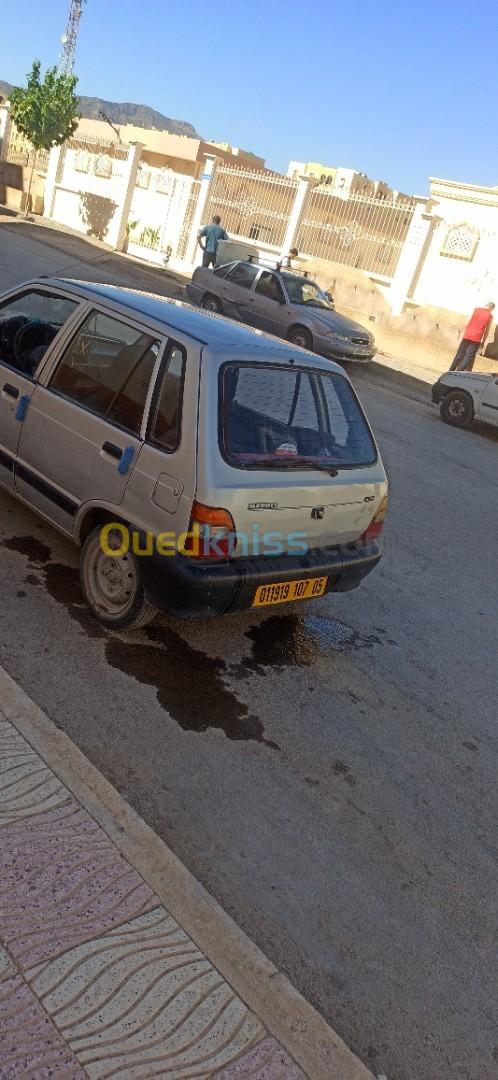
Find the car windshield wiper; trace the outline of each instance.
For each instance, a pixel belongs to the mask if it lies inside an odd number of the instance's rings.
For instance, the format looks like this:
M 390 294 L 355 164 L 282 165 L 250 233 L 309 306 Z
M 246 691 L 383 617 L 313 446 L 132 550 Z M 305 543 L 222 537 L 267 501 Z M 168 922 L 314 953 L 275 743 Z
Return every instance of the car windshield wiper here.
M 251 461 L 245 462 L 245 465 L 260 466 L 270 466 L 277 469 L 306 467 L 310 469 L 314 469 L 325 472 L 332 476 L 338 476 L 338 469 L 323 462 L 318 462 L 306 457 L 285 457 L 269 456 Z

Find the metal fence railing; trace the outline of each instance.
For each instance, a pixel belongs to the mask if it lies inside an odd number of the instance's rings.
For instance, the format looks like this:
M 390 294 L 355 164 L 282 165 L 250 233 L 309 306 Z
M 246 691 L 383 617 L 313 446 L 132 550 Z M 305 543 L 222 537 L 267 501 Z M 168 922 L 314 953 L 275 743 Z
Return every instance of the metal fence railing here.
M 219 214 L 224 227 L 230 235 L 280 247 L 284 241 L 288 223 L 298 187 L 298 181 L 281 175 L 260 170 L 250 170 L 224 165 L 217 165 L 211 187 L 206 210 L 206 221 L 214 214 Z
M 416 203 L 403 195 L 397 202 L 395 197 L 381 198 L 359 195 L 340 196 L 316 187 L 310 191 L 299 227 L 297 243 L 300 252 L 308 256 L 343 264 L 387 277 L 393 277 L 413 215 Z

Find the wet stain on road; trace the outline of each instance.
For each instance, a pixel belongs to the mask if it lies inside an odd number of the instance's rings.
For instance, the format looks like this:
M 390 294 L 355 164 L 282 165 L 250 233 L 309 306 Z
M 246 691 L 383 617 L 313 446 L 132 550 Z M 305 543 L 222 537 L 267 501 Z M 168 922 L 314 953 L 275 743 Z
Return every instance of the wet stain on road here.
M 334 774 L 338 777 L 343 779 L 349 786 L 355 786 L 357 781 L 350 766 L 337 759 L 334 763 L 333 768 Z
M 92 616 L 82 596 L 78 569 L 65 564 L 57 563 L 49 563 L 43 569 L 47 589 L 54 600 L 64 606 L 70 615 L 75 619 L 90 638 L 97 639 L 106 637 L 106 632 Z
M 247 631 L 246 635 L 252 643 L 252 655 L 233 668 L 233 673 L 242 678 L 252 672 L 265 675 L 265 668 L 293 666 L 303 667 L 313 665 L 321 656 L 329 656 L 340 651 L 363 648 L 370 648 L 383 642 L 379 633 L 363 635 L 340 621 L 322 616 L 300 616 L 294 614 L 282 616 L 273 616 Z
M 147 628 L 146 635 L 151 644 L 124 641 L 116 637 L 109 638 L 106 645 L 106 656 L 110 665 L 134 677 L 137 681 L 156 688 L 158 701 L 184 731 L 206 732 L 210 728 L 221 729 L 229 740 L 252 740 L 262 743 L 272 749 L 279 750 L 278 744 L 264 737 L 264 725 L 259 718 L 249 713 L 248 709 L 223 682 L 223 676 L 227 669 L 225 662 L 218 658 L 212 658 L 192 646 L 173 630 L 160 626 Z
M 42 582 L 40 578 L 35 575 L 36 574 L 28 573 L 24 579 L 26 584 L 31 585 L 39 586 Z
M 109 634 L 92 616 L 84 601 L 81 591 L 78 569 L 65 564 L 46 562 L 42 570 L 48 592 L 56 602 L 62 605 L 91 639 L 105 639 L 105 655 L 109 665 L 145 685 L 151 686 L 156 690 L 158 702 L 184 731 L 206 732 L 210 727 L 222 730 L 228 739 L 239 741 L 257 741 L 274 750 L 279 750 L 278 744 L 265 737 L 263 721 L 250 713 L 248 707 L 222 682 L 227 666 L 222 659 L 210 657 L 193 647 L 171 628 L 153 625 L 146 630 L 147 644 L 140 638 L 127 642 L 120 636 Z M 22 538 L 22 553 L 32 559 L 35 548 L 23 542 L 32 538 Z M 46 553 L 38 551 L 39 556 Z
M 1 541 L 0 546 L 20 554 L 26 556 L 31 563 L 39 564 L 43 564 L 47 563 L 51 555 L 51 549 L 33 536 L 10 537 Z

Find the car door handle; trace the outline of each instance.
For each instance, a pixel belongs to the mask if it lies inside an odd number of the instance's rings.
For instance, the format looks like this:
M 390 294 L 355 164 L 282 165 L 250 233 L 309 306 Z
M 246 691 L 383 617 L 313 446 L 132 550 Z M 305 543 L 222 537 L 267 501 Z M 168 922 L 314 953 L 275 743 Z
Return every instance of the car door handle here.
M 121 448 L 111 443 L 106 441 L 102 446 L 102 452 L 114 458 L 119 461 L 121 459 L 123 452 Z
M 128 446 L 123 449 L 110 442 L 105 441 L 102 446 L 101 453 L 106 454 L 118 462 L 117 470 L 119 474 L 124 476 L 128 473 L 134 459 L 135 451 L 134 446 Z
M 6 383 L 3 387 L 2 393 L 15 399 L 19 398 L 19 389 L 11 384 Z

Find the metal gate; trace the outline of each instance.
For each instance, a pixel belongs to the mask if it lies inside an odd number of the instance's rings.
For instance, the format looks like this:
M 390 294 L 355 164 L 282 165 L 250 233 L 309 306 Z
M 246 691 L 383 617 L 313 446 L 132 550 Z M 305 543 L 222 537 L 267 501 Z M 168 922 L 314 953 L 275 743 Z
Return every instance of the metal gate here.
M 230 235 L 281 248 L 284 241 L 299 182 L 276 173 L 232 167 L 217 164 L 206 207 L 205 221 L 209 220 L 215 214 L 219 214 L 224 227 Z
M 352 194 L 345 196 L 334 194 L 317 186 L 309 192 L 298 230 L 297 245 L 300 252 L 308 256 L 343 264 L 389 278 L 393 276 L 411 223 L 416 203 L 406 196 L 397 196 L 393 193 L 384 198 Z

